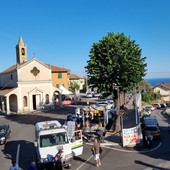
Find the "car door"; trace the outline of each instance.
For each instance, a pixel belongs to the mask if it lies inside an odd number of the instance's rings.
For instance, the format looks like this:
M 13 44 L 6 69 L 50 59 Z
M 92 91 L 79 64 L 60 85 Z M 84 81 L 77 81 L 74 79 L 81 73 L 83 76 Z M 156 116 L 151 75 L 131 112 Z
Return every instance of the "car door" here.
M 74 136 L 71 140 L 71 146 L 72 152 L 73 152 L 75 156 L 81 155 L 83 152 L 83 141 L 82 134 L 82 130 L 77 130 L 74 132 Z

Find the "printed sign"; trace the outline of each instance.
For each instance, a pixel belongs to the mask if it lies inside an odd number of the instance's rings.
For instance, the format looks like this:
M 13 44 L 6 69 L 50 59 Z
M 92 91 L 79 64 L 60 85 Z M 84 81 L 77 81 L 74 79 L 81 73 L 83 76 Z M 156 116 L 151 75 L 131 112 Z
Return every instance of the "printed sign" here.
M 74 136 L 75 128 L 75 122 L 73 121 L 68 121 L 67 124 L 67 131 L 69 139 L 70 139 Z
M 138 127 L 132 127 L 134 128 L 124 129 L 123 130 L 123 146 L 128 146 L 133 145 L 133 146 L 140 142 L 139 133 Z

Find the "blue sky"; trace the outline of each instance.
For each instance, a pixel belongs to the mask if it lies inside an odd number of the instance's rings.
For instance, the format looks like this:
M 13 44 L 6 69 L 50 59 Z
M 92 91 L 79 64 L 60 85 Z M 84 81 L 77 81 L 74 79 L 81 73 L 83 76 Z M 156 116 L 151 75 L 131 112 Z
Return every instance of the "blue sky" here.
M 170 6 L 170 0 L 14 0 L 0 0 L 0 19 L 1 23 L 0 32 L 0 58 L 1 56 L 0 72 L 6 69 L 16 63 L 16 54 L 15 47 L 21 34 L 28 50 L 28 59 L 30 59 L 34 56 L 39 60 L 47 64 L 49 64 L 70 69 L 71 73 L 81 76 L 85 75 L 84 67 L 86 66 L 89 59 L 89 52 L 93 43 L 98 41 L 108 34 L 108 32 L 120 33 L 124 32 L 125 36 L 130 36 L 132 40 L 135 40 L 142 50 L 142 57 L 147 57 L 146 62 L 148 65 L 146 78 L 159 78 L 166 77 L 170 78 Z

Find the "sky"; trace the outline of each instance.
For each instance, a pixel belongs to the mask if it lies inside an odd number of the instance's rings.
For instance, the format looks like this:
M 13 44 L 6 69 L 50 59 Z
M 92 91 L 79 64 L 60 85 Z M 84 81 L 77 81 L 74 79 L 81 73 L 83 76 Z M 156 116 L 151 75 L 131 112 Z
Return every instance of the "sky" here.
M 16 64 L 16 46 L 21 35 L 24 42 L 27 46 L 28 56 L 29 60 L 35 57 L 39 60 L 44 63 L 66 68 L 70 70 L 71 73 L 80 76 L 85 76 L 85 67 L 89 59 L 89 53 L 92 45 L 100 40 L 110 32 L 117 33 L 123 33 L 131 38 L 142 49 L 142 57 L 146 57 L 147 70 L 145 78 L 170 78 L 170 0 L 14 0 L 1 0 L 0 3 L 0 59 L 0 72 L 15 64 Z

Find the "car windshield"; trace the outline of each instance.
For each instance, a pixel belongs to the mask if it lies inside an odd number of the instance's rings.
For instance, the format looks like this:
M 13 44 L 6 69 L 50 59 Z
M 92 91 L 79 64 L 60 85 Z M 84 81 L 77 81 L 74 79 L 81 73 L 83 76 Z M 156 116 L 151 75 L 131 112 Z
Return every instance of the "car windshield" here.
M 64 131 L 63 133 L 50 134 L 46 135 L 41 135 L 40 138 L 40 147 L 46 147 L 60 145 L 65 144 L 69 142 L 68 139 L 67 135 Z
M 146 130 L 149 131 L 158 131 L 158 128 L 156 127 L 147 127 Z

